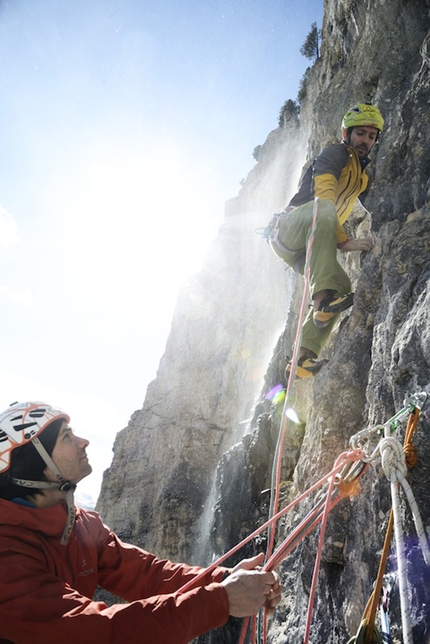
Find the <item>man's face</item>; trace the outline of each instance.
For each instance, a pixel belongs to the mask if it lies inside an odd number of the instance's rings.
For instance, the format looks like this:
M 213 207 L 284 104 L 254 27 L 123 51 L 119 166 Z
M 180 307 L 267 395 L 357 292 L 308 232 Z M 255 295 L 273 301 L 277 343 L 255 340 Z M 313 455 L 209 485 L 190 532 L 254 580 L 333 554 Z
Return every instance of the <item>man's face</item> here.
M 377 139 L 378 133 L 378 129 L 370 126 L 360 126 L 353 128 L 351 133 L 350 144 L 356 151 L 359 157 L 363 158 L 367 157 Z
M 92 468 L 86 455 L 86 448 L 89 444 L 89 440 L 76 437 L 66 421 L 63 421 L 58 437 L 51 456 L 54 462 L 65 479 L 75 484 L 91 473 Z M 55 481 L 55 477 L 48 467 L 44 472 L 48 480 Z

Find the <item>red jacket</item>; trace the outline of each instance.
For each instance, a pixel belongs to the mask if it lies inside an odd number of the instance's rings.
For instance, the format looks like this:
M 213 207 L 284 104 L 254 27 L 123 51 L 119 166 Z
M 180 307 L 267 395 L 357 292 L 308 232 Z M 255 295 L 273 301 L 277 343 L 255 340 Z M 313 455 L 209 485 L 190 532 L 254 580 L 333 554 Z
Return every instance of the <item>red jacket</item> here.
M 0 499 L 0 642 L 9 640 L 17 644 L 185 644 L 200 634 L 225 623 L 229 615 L 227 594 L 220 582 L 226 569 L 218 568 L 197 587 L 183 594 L 175 592 L 200 572 L 200 568 L 159 560 L 154 556 L 138 548 L 124 543 L 104 525 L 98 513 L 77 509 L 75 526 L 68 544 L 61 547 L 60 540 L 67 514 L 62 505 L 41 509 L 24 506 Z M 98 585 L 130 603 L 111 606 L 91 600 Z

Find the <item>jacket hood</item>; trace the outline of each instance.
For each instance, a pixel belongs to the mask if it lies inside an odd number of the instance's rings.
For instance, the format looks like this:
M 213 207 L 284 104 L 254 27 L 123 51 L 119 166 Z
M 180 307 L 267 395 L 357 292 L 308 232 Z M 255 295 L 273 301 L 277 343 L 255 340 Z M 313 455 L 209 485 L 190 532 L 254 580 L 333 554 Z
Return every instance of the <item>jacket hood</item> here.
M 4 499 L 0 499 L 0 524 L 7 525 L 17 528 L 23 528 L 42 532 L 48 536 L 61 538 L 68 515 L 66 504 L 60 503 L 49 508 L 39 508 L 26 506 L 13 502 Z M 77 515 L 79 513 L 79 509 L 75 507 Z

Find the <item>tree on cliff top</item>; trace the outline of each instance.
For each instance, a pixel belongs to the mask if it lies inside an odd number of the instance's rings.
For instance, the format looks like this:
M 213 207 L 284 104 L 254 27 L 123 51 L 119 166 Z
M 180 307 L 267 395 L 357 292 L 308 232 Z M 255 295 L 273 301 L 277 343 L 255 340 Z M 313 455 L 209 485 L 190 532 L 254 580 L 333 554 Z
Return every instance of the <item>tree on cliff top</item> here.
M 317 22 L 312 23 L 311 30 L 308 35 L 304 43 L 300 49 L 301 54 L 309 59 L 319 58 L 319 42 L 321 35 L 321 31 L 317 27 Z

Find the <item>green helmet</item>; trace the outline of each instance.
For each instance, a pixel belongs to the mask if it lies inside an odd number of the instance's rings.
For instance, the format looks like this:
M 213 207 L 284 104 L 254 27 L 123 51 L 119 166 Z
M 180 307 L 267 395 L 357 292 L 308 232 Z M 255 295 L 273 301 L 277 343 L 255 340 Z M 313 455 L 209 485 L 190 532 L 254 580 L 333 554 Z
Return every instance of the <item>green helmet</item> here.
M 348 128 L 360 126 L 369 126 L 377 128 L 380 133 L 383 130 L 384 120 L 379 110 L 371 104 L 363 103 L 359 103 L 348 110 L 344 116 L 342 122 L 342 128 L 348 129 Z

